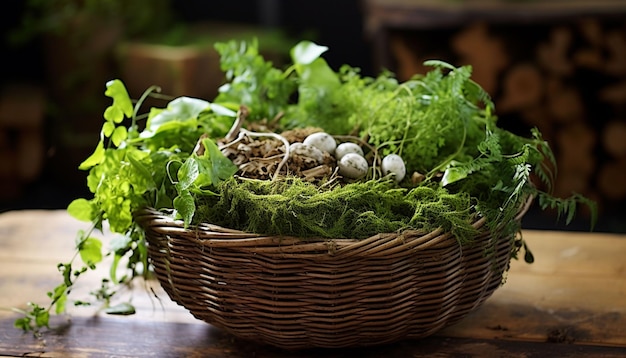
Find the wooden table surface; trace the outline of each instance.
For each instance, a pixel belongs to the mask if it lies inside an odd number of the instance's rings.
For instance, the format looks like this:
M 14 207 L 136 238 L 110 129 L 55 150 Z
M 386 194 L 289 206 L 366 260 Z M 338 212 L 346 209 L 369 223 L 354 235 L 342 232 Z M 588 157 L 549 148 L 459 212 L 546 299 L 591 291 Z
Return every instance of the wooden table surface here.
M 520 261 L 513 261 L 506 283 L 476 311 L 458 323 L 428 338 L 374 347 L 333 350 L 319 349 L 292 352 L 239 340 L 206 323 L 194 319 L 186 310 L 172 302 L 155 282 L 144 282 L 131 291 L 122 293 L 120 299 L 131 299 L 139 312 L 132 316 L 112 316 L 97 312 L 97 307 L 74 307 L 68 304 L 69 314 L 51 317 L 51 328 L 39 338 L 12 327 L 14 320 L 20 316 L 10 308 L 25 308 L 28 300 L 43 304 L 48 302 L 45 293 L 61 281 L 55 265 L 71 258 L 77 230 L 87 228 L 89 224 L 75 221 L 63 211 L 30 210 L 0 213 L 0 356 L 55 357 L 145 357 L 389 357 L 423 357 L 626 357 L 626 235 L 526 230 L 524 236 L 535 256 L 536 262 L 530 265 Z M 89 290 L 96 288 L 102 273 L 96 272 L 77 286 L 70 298 L 85 298 Z M 148 290 L 146 286 L 154 290 L 158 299 Z

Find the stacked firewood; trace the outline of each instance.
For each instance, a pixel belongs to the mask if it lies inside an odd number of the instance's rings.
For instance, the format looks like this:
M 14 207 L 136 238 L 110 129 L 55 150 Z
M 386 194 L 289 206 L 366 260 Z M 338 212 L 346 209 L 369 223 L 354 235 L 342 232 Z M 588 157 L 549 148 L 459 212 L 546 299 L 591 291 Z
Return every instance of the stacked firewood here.
M 396 63 L 395 73 L 403 80 L 417 73 L 423 73 L 427 70 L 421 65 L 425 59 L 440 58 L 457 65 L 472 65 L 474 79 L 493 96 L 500 124 L 523 135 L 531 127 L 538 127 L 555 152 L 559 171 L 554 194 L 564 197 L 575 191 L 598 201 L 600 211 L 626 207 L 626 27 L 622 21 L 600 18 L 585 18 L 568 22 L 515 25 L 476 23 L 457 29 L 442 29 L 437 41 L 429 41 L 435 31 L 429 30 L 428 36 L 419 31 L 395 31 L 390 35 L 389 50 Z M 445 37 L 448 42 L 441 43 L 441 37 Z

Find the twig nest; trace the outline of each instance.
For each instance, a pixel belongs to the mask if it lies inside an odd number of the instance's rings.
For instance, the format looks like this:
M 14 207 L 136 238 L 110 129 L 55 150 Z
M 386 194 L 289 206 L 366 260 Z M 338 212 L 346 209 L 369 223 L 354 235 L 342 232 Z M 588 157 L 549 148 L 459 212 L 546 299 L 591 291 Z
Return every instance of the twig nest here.
M 314 147 L 322 151 L 327 152 L 331 154 L 334 154 L 337 145 L 335 140 L 332 136 L 327 133 L 323 132 L 317 132 L 311 134 L 304 139 L 303 143 Z
M 355 143 L 349 142 L 345 142 L 338 145 L 335 151 L 335 158 L 339 161 L 344 156 L 349 153 L 355 153 L 361 155 L 359 156 L 364 156 L 364 153 L 361 147 Z
M 362 156 L 356 153 L 347 153 L 338 161 L 337 165 L 339 169 L 339 174 L 347 178 L 354 179 L 359 179 L 363 177 L 367 174 L 368 168 L 368 163 L 366 159 Z
M 399 155 L 395 154 L 391 154 L 384 157 L 381 164 L 381 169 L 384 175 L 393 174 L 396 182 L 400 182 L 405 177 L 406 173 L 406 169 L 405 164 L 403 160 Z

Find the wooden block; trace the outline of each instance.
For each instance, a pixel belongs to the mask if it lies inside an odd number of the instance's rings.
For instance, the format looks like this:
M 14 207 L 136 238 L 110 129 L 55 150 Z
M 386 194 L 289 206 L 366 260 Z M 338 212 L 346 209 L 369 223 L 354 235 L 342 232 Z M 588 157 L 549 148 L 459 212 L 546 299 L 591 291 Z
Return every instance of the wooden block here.
M 509 62 L 509 59 L 504 44 L 502 40 L 490 34 L 488 25 L 484 22 L 479 22 L 464 29 L 458 34 L 451 39 L 451 47 L 462 59 L 463 63 L 472 65 L 473 69 L 472 78 L 483 87 L 486 92 L 492 95 L 498 90 L 498 77 L 501 71 L 505 69 Z
M 395 73 L 396 71 L 398 77 L 401 81 L 405 81 L 417 74 L 424 74 L 429 70 L 422 64 L 423 62 L 407 44 L 405 39 L 400 36 L 395 36 L 391 35 L 389 41 L 390 51 L 391 51 L 397 63 Z
M 497 106 L 498 110 L 507 111 L 514 110 L 518 110 L 526 108 L 533 107 L 541 101 L 544 93 L 545 84 L 539 70 L 532 63 L 523 63 L 515 66 L 508 70 L 503 81 L 503 95 Z
M 546 42 L 539 44 L 537 48 L 537 59 L 541 66 L 553 74 L 559 76 L 565 76 L 569 75 L 573 72 L 574 68 L 572 64 L 568 59 L 568 53 L 573 41 L 571 30 L 568 27 L 555 27 L 551 32 L 550 39 Z
M 565 123 L 575 122 L 585 117 L 584 101 L 577 87 L 567 86 L 557 78 L 553 77 L 547 82 L 547 96 L 546 94 L 547 107 L 552 119 L 558 122 Z
M 580 170 L 586 173 L 590 173 L 596 166 L 593 150 L 596 143 L 597 136 L 595 130 L 582 122 L 576 122 L 561 129 L 556 135 L 556 143 L 559 149 L 559 168 L 569 170 Z
M 192 46 L 171 46 L 136 43 L 128 43 L 120 47 L 118 56 L 125 84 L 133 97 L 138 97 L 152 85 L 160 86 L 162 94 L 174 96 L 188 96 L 201 98 L 209 100 L 215 97 L 218 88 L 223 82 L 224 75 L 219 66 L 219 58 L 217 52 L 212 48 L 203 49 Z

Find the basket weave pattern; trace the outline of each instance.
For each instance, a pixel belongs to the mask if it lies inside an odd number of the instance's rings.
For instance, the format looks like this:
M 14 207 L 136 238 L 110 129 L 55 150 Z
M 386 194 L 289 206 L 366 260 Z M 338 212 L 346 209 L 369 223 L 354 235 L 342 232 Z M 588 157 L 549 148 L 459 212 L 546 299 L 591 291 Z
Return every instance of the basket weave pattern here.
M 147 208 L 137 213 L 136 218 L 146 232 L 150 259 L 162 287 L 173 300 L 190 311 L 193 316 L 241 338 L 290 349 L 318 347 L 334 348 L 383 344 L 405 339 L 426 337 L 458 321 L 478 307 L 501 285 L 504 272 L 508 269 L 514 237 L 489 234 L 483 229 L 471 245 L 462 245 L 450 234 L 439 229 L 428 233 L 406 231 L 401 233 L 379 234 L 364 240 L 343 239 L 304 241 L 297 238 L 258 235 L 207 224 L 185 229 L 181 221 L 173 220 L 160 212 Z M 485 224 L 483 218 L 473 224 L 480 230 Z

